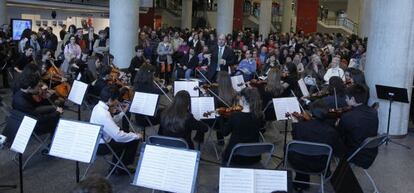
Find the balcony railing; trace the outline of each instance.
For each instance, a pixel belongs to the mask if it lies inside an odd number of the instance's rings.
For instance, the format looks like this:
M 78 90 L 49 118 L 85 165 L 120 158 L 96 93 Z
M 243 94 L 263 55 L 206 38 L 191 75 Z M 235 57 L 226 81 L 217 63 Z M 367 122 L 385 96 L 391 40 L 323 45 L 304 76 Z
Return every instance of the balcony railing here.
M 349 19 L 350 18 L 336 18 L 319 20 L 322 22 L 326 24 L 327 25 L 332 25 L 341 26 L 351 31 L 356 34 L 358 33 L 358 24 Z

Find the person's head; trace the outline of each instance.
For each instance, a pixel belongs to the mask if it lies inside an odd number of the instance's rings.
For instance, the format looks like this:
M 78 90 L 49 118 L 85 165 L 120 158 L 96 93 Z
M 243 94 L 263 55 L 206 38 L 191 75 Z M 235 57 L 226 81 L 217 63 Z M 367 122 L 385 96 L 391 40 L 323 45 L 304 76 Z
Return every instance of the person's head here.
M 228 73 L 224 71 L 220 71 L 217 73 L 217 77 L 216 80 L 219 86 L 218 89 L 218 94 L 227 104 L 232 105 L 234 102 L 234 98 L 235 100 L 236 93 L 232 86 L 231 79 Z
M 185 128 L 185 122 L 189 114 L 190 110 L 191 100 L 190 96 L 188 92 L 184 90 L 177 92 L 171 104 L 162 112 L 161 117 L 161 126 L 175 133 L 177 133 L 182 132 Z
M 73 35 L 72 34 L 69 38 L 69 43 L 73 45 L 76 44 L 76 37 Z
M 193 38 L 196 42 L 197 41 L 199 40 L 199 36 L 196 32 L 193 36 Z
M 32 31 L 31 36 L 30 34 L 30 39 L 34 41 L 37 40 L 38 35 L 37 34 L 37 33 Z
M 311 103 L 310 107 L 310 111 L 313 117 L 317 119 L 321 120 L 325 119 L 328 113 L 328 108 L 324 101 L 325 100 L 316 100 L 315 102 Z
M 203 46 L 203 48 L 202 52 L 204 53 L 208 53 L 209 51 L 209 47 L 207 46 Z
M 138 57 L 142 57 L 143 55 L 144 48 L 140 45 L 136 45 L 138 46 L 135 46 L 135 50 L 137 58 Z
M 142 64 L 139 70 L 136 74 L 135 80 L 136 80 L 135 84 L 138 85 L 153 85 L 155 69 L 154 68 L 151 64 L 145 63 L 143 64 Z
M 25 39 L 30 39 L 31 33 L 32 35 L 32 30 L 30 29 L 26 29 L 24 30 L 23 31 L 21 36 L 21 40 L 27 38 Z
M 67 27 L 66 24 L 63 24 L 62 26 L 62 30 L 66 30 Z
M 350 106 L 358 106 L 358 105 L 366 103 L 368 96 L 368 92 L 366 88 L 362 85 L 358 84 L 354 84 L 354 85 L 350 87 L 345 90 L 345 97 L 346 103 Z
M 120 95 L 119 89 L 116 86 L 112 85 L 111 86 L 107 86 L 102 89 L 100 93 L 100 101 L 104 102 L 105 103 L 109 106 L 114 106 L 118 104 L 118 99 Z
M 49 26 L 49 27 L 46 28 L 46 30 L 49 34 L 53 34 L 53 28 Z
M 345 71 L 345 75 L 346 81 L 351 83 L 352 84 L 361 84 L 366 85 L 365 77 L 363 72 L 361 70 L 353 68 L 347 68 Z
M 76 34 L 78 37 L 82 37 L 83 35 L 83 29 L 82 28 L 78 28 L 76 32 Z
M 102 177 L 96 176 L 91 176 L 86 179 L 79 182 L 76 186 L 71 192 L 72 193 L 111 193 L 113 192 L 111 183 L 106 179 Z
M 105 30 L 101 30 L 97 33 L 99 33 L 99 38 L 101 39 L 105 39 L 107 36 L 107 34 Z
M 262 109 L 262 101 L 259 93 L 257 88 L 253 87 L 245 87 L 240 93 L 240 95 L 239 104 L 244 107 L 244 108 L 248 106 L 250 110 L 257 118 L 261 118 L 263 116 Z
M 261 54 L 266 54 L 268 50 L 267 51 L 267 47 L 263 46 L 262 46 L 261 50 Z
M 190 47 L 189 52 L 189 54 L 194 55 L 195 53 L 195 51 L 193 47 Z
M 23 89 L 29 91 L 29 92 L 34 90 L 38 84 L 40 80 L 40 75 L 38 72 L 38 68 L 33 65 L 27 65 L 23 71 L 18 78 L 18 84 L 20 89 Z
M 99 77 L 102 78 L 108 78 L 108 77 L 110 74 L 112 70 L 112 68 L 110 66 L 106 65 L 101 65 L 98 69 L 99 73 Z
M 281 73 L 279 69 L 277 68 L 271 68 L 267 76 L 267 83 L 265 89 L 267 92 L 271 93 L 273 97 L 278 97 L 283 91 L 283 87 L 281 83 Z
M 76 32 L 76 26 L 74 25 L 70 25 L 68 29 L 68 32 L 71 34 L 75 34 Z
M 252 54 L 250 50 L 247 50 L 245 53 L 245 57 L 246 59 L 250 59 L 252 56 Z
M 221 46 L 225 46 L 226 42 L 226 36 L 224 34 L 220 34 L 218 37 L 217 42 L 218 46 L 223 47 Z
M 290 62 L 286 64 L 286 68 L 289 74 L 290 75 L 294 76 L 297 75 L 297 67 L 294 63 Z
M 332 57 L 331 68 L 335 68 L 339 67 L 340 61 L 340 57 L 334 57 L 333 59 Z
M 43 48 L 41 52 L 42 54 L 42 60 L 49 60 L 50 59 L 52 55 L 51 56 L 51 51 L 49 49 L 45 48 L 44 49 Z
M 337 76 L 334 76 L 329 79 L 329 84 L 328 89 L 331 94 L 334 95 L 335 91 L 337 96 L 342 96 L 344 95 L 345 87 L 343 82 L 341 78 Z
M 26 45 L 24 48 L 24 50 L 25 56 L 30 57 L 28 56 L 32 56 L 34 49 L 31 45 Z

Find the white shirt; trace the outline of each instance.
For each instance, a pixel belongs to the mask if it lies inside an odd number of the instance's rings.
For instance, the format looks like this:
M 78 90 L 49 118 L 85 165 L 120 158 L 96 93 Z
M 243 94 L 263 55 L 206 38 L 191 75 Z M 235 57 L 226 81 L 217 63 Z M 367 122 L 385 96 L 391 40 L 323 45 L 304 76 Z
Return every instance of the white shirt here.
M 334 76 L 338 76 L 339 77 L 344 81 L 345 81 L 344 71 L 340 68 L 338 67 L 334 67 L 336 68 L 329 68 L 325 74 L 324 76 L 324 80 L 327 82 L 329 82 L 329 79 Z
M 116 116 L 112 117 L 109 111 L 108 110 L 109 108 L 104 102 L 100 101 L 95 106 L 92 111 L 91 117 L 90 119 L 90 123 L 98 124 L 103 126 L 103 137 L 105 141 L 102 139 L 101 138 L 99 143 L 102 144 L 106 141 L 108 142 L 112 139 L 113 139 L 117 142 L 122 143 L 126 143 L 135 140 L 139 139 L 138 135 L 134 133 L 126 133 L 119 128 L 115 122 L 117 120 L 121 120 L 123 115 L 123 113 L 122 112 Z

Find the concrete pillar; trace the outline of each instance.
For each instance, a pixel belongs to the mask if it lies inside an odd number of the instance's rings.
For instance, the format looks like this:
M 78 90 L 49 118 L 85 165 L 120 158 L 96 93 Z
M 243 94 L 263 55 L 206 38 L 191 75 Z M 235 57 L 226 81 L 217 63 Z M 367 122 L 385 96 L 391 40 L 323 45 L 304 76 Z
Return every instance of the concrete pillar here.
M 281 29 L 283 33 L 289 32 L 291 31 L 291 27 L 292 13 L 293 15 L 292 8 L 292 0 L 283 0 L 282 3 L 283 8 L 282 23 L 282 29 Z
M 110 0 L 110 51 L 115 57 L 114 63 L 120 68 L 128 68 L 131 60 L 135 54 L 134 48 L 138 43 L 139 14 L 139 0 Z
M 181 28 L 184 29 L 186 28 L 191 29 L 192 25 L 192 8 L 193 4 L 192 0 L 182 0 L 182 5 L 181 22 Z
M 361 2 L 364 0 L 348 0 L 346 14 L 347 12 L 347 18 L 356 23 L 359 23 L 360 17 Z
M 368 37 L 370 26 L 370 22 L 372 15 L 372 4 L 373 0 L 361 0 L 360 19 L 358 25 L 358 35 L 361 37 Z
M 217 34 L 231 34 L 233 30 L 233 25 L 234 5 L 234 0 L 217 0 Z
M 263 34 L 263 38 L 267 38 L 268 35 L 270 31 L 272 15 L 272 0 L 261 0 L 260 5 L 260 9 L 259 28 L 259 34 Z
M 0 25 L 7 24 L 9 23 L 7 19 L 8 19 L 7 16 L 6 1 L 7 0 L 0 0 Z
M 380 101 L 379 115 L 379 133 L 385 133 L 387 128 L 387 123 L 389 102 L 385 100 L 379 100 L 376 93 L 375 84 L 404 88 L 408 89 L 409 100 L 411 95 L 411 87 L 413 83 L 414 57 L 414 1 L 410 0 L 401 0 L 397 2 L 386 0 L 373 0 L 371 6 L 372 13 L 367 50 L 367 63 L 365 69 L 366 80 L 370 89 L 371 102 Z M 390 135 L 406 135 L 407 131 L 409 116 L 409 104 L 396 102 L 392 104 L 392 109 L 390 127 Z

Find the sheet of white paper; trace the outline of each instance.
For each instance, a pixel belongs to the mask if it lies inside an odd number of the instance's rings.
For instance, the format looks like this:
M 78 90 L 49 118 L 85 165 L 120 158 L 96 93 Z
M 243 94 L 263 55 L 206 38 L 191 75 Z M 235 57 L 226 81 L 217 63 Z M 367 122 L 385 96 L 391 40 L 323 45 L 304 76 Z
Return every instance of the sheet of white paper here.
M 305 96 L 309 96 L 309 92 L 307 87 L 303 79 L 299 79 L 298 82 L 300 89 L 304 97 Z
M 287 172 L 285 171 L 269 170 L 256 170 L 258 169 L 254 170 L 255 183 L 255 193 L 269 193 L 275 191 L 286 191 L 287 193 Z
M 199 90 L 196 88 L 199 86 L 199 82 L 197 81 L 175 81 L 174 84 L 174 95 L 175 97 L 176 93 L 182 90 L 186 90 L 190 95 L 192 97 L 198 97 L 199 95 Z
M 285 120 L 287 119 L 285 115 L 288 113 L 292 114 L 294 112 L 301 112 L 299 105 L 299 103 L 296 97 L 286 97 L 282 98 L 273 98 L 273 103 L 277 120 Z
M 219 190 L 219 193 L 254 193 L 254 170 L 250 169 L 228 168 L 220 168 Z
M 79 81 L 81 79 L 82 75 L 81 73 L 78 73 L 78 75 L 76 79 L 77 80 Z
M 135 92 L 134 97 L 131 104 L 130 111 L 130 112 L 145 115 L 150 116 L 154 116 L 157 105 L 159 95 L 155 94 L 145 93 L 139 92 Z
M 214 98 L 212 97 L 192 97 L 191 100 L 191 111 L 195 118 L 196 119 L 198 120 L 203 119 L 214 119 L 215 117 L 215 112 L 214 114 L 215 109 L 214 102 Z M 207 112 L 212 112 L 208 117 L 204 117 L 203 114 Z
M 18 130 L 11 147 L 11 150 L 19 153 L 23 154 L 26 148 L 28 142 L 36 125 L 37 121 L 37 120 L 34 119 L 26 116 L 25 115 L 20 125 Z
M 94 151 L 97 144 L 101 126 L 97 125 L 93 125 L 88 123 L 80 122 L 65 120 L 61 119 L 57 127 L 51 147 L 49 154 L 53 156 L 76 161 L 87 163 L 91 162 L 95 152 Z
M 172 192 L 186 193 L 190 193 L 195 179 L 195 170 L 197 162 L 197 153 L 194 151 L 183 150 L 150 145 L 146 145 L 141 163 L 139 170 L 137 170 L 133 184 L 139 186 L 160 190 Z
M 74 81 L 69 94 L 68 99 L 78 105 L 81 105 L 87 89 L 88 88 L 88 84 L 84 83 L 80 81 L 74 80 L 76 81 Z
M 232 85 L 234 90 L 238 92 L 239 92 L 244 88 L 246 87 L 244 79 L 242 75 L 237 75 L 239 76 L 232 76 L 231 79 Z

